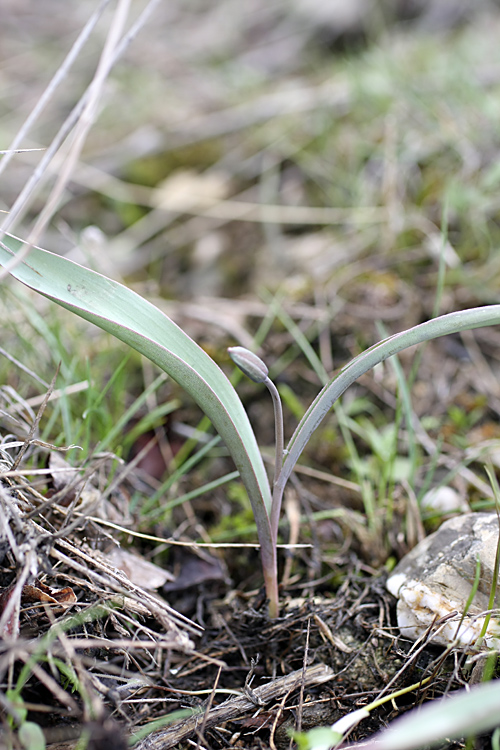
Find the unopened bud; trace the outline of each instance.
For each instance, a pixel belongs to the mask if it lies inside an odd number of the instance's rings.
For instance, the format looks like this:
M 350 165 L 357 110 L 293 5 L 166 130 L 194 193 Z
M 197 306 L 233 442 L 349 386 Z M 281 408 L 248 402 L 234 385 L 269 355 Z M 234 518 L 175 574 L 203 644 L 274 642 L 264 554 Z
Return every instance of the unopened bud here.
M 238 346 L 228 348 L 228 353 L 233 361 L 246 376 L 256 383 L 263 383 L 268 377 L 268 369 L 264 362 L 255 354 L 244 347 Z

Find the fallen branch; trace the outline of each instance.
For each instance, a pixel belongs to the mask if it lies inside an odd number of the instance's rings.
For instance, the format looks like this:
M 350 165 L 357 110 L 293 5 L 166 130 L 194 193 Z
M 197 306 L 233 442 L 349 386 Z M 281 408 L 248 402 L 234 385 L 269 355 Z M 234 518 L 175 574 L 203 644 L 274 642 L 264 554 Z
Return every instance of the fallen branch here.
M 195 734 L 198 727 L 203 724 L 205 729 L 229 721 L 233 721 L 249 712 L 255 713 L 256 706 L 263 706 L 277 699 L 284 694 L 300 688 L 323 683 L 333 678 L 335 673 L 331 668 L 324 664 L 318 664 L 307 668 L 295 671 L 285 677 L 279 678 L 265 685 L 252 689 L 251 696 L 247 694 L 232 698 L 213 708 L 206 714 L 202 711 L 176 724 L 154 732 L 135 746 L 133 750 L 166 750 L 185 740 L 191 735 Z

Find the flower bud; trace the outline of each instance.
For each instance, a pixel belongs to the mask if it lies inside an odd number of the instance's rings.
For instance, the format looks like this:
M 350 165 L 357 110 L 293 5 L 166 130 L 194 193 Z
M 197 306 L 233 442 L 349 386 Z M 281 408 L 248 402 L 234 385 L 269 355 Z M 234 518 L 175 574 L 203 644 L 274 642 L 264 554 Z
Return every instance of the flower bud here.
M 264 362 L 255 354 L 244 347 L 238 346 L 228 348 L 228 353 L 233 361 L 246 376 L 256 383 L 262 383 L 268 378 L 268 369 Z

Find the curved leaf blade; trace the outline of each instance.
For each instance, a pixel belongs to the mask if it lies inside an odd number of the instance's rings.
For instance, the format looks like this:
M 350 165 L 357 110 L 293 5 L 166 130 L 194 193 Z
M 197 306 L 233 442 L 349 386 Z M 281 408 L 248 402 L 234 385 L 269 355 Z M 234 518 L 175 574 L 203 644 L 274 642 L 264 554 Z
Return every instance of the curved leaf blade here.
M 249 495 L 259 531 L 261 545 L 266 546 L 261 534 L 268 537 L 267 544 L 271 546 L 271 538 L 268 532 L 271 497 L 268 479 L 256 439 L 244 408 L 235 390 L 221 369 L 195 342 L 159 309 L 127 287 L 67 259 L 34 246 L 26 260 L 11 271 L 12 275 L 27 286 L 72 312 L 114 335 L 156 363 L 187 391 L 209 418 L 227 446 Z M 13 257 L 5 245 L 0 247 L 0 265 L 5 266 Z M 21 244 L 8 239 L 13 251 L 17 250 Z
M 500 305 L 491 305 L 452 313 L 436 318 L 394 335 L 376 344 L 355 358 L 332 380 L 322 389 L 301 420 L 287 447 L 287 456 L 284 462 L 278 484 L 282 490 L 295 465 L 311 436 L 336 401 L 359 377 L 377 364 L 409 347 L 441 336 L 475 328 L 500 324 Z

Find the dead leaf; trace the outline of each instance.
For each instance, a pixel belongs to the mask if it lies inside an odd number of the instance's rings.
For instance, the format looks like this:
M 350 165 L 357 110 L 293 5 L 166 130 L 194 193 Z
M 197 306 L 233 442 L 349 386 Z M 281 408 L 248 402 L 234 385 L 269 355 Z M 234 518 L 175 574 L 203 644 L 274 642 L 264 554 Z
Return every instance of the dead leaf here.
M 77 597 L 71 587 L 67 587 L 63 589 L 57 590 L 52 589 L 37 580 L 36 585 L 27 584 L 22 588 L 21 598 L 22 604 L 40 603 L 44 603 L 61 607 L 65 607 L 69 606 L 77 601 Z
M 125 573 L 132 583 L 146 590 L 153 590 L 161 587 L 168 581 L 172 581 L 173 577 L 168 571 L 150 562 L 138 555 L 118 547 L 104 554 L 109 564 Z

